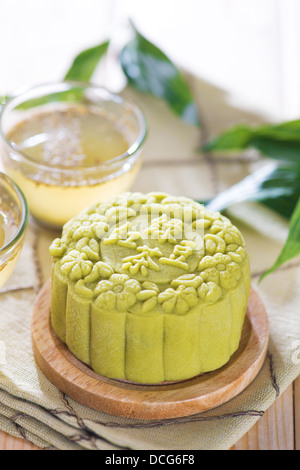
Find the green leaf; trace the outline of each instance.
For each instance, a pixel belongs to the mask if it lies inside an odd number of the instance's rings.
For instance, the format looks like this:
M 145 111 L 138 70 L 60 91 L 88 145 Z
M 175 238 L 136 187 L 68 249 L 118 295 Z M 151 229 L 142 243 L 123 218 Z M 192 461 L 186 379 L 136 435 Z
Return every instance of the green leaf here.
M 278 258 L 272 267 L 268 270 L 260 277 L 260 282 L 268 275 L 275 271 L 284 264 L 299 255 L 300 255 L 300 198 L 299 198 L 290 222 L 289 233 L 284 247 Z
M 16 109 L 21 110 L 27 110 L 36 107 L 45 105 L 50 103 L 59 101 L 60 102 L 77 103 L 82 97 L 83 91 L 81 87 L 74 87 L 70 90 L 63 90 L 60 92 L 52 93 L 36 98 L 31 99 L 23 102 L 16 107 Z
M 279 138 L 274 139 L 264 136 L 260 137 L 255 137 L 251 140 L 250 145 L 254 148 L 259 151 L 264 155 L 270 158 L 294 162 L 300 164 L 300 142 L 294 142 L 290 140 L 283 140 Z
M 91 78 L 97 66 L 101 59 L 107 51 L 109 44 L 109 40 L 97 46 L 93 47 L 81 52 L 74 60 L 72 65 L 65 77 L 64 81 L 73 81 L 88 82 Z M 75 103 L 81 100 L 83 91 L 81 87 L 74 86 L 71 90 L 62 90 L 61 92 L 53 93 L 37 98 L 29 100 L 20 104 L 17 109 L 25 110 L 44 105 L 53 102 L 64 102 Z
M 224 191 L 206 204 L 207 208 L 214 211 L 221 211 L 236 203 L 243 202 L 248 200 L 262 203 L 290 220 L 290 226 L 289 235 L 285 245 L 280 255 L 274 265 L 262 275 L 261 280 L 269 274 L 275 271 L 282 265 L 291 259 L 300 254 L 300 165 L 289 163 L 271 163 L 251 174 L 237 184 Z
M 286 140 L 293 140 L 300 141 L 300 134 L 299 136 L 300 129 L 300 120 L 289 121 L 283 122 L 279 124 L 262 126 L 255 129 L 255 133 L 257 137 L 261 132 L 264 136 L 274 138 Z
M 262 279 L 288 261 L 300 254 L 300 124 L 300 120 L 294 120 L 275 125 L 266 125 L 254 128 L 245 126 L 236 126 L 226 131 L 203 146 L 204 152 L 241 152 L 248 148 L 253 148 L 257 150 L 263 155 L 279 162 L 278 164 L 269 165 L 253 173 L 236 185 L 225 191 L 209 202 L 207 206 L 213 210 L 223 210 L 235 203 L 250 200 L 257 201 L 262 203 L 290 220 L 290 229 L 286 243 L 280 255 L 275 263 L 261 278 Z
M 285 217 L 289 219 L 293 212 L 297 203 L 300 193 L 300 166 L 288 163 L 287 164 L 271 163 L 254 172 L 238 183 L 218 195 L 207 204 L 208 208 L 215 211 L 221 211 L 234 204 L 249 200 L 263 203 Z
M 249 144 L 252 134 L 251 129 L 246 126 L 240 125 L 227 130 L 219 136 L 206 143 L 203 147 L 203 151 L 208 152 L 217 152 L 236 151 L 240 151 L 246 149 Z
M 71 67 L 67 73 L 65 77 L 65 81 L 79 81 L 88 82 L 91 78 L 97 67 L 100 61 L 107 51 L 109 44 L 109 40 L 99 45 L 88 49 L 81 52 L 74 60 Z
M 7 101 L 9 98 L 7 95 L 2 96 L 1 94 L 0 96 L 0 105 L 4 105 Z
M 169 58 L 156 46 L 143 36 L 134 27 L 134 37 L 123 49 L 120 54 L 120 63 L 130 85 L 141 92 L 153 95 L 166 101 L 174 112 L 191 125 L 199 125 L 199 118 L 196 105 L 194 101 L 192 93 L 184 76 Z
M 203 147 L 204 152 L 214 152 L 243 151 L 249 148 L 253 148 L 257 150 L 267 157 L 279 160 L 295 162 L 300 164 L 300 120 L 294 120 L 275 125 L 266 125 L 254 128 L 243 126 L 236 126 L 227 130 L 219 136 L 206 143 Z

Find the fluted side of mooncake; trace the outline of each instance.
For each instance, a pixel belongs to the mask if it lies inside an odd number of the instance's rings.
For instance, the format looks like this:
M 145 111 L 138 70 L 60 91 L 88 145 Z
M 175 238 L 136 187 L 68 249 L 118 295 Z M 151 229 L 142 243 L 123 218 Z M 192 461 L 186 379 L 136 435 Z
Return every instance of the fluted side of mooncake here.
M 62 238 L 54 241 L 50 249 L 54 261 L 52 283 L 51 321 L 55 332 L 77 358 L 91 366 L 94 371 L 106 377 L 142 383 L 155 383 L 188 379 L 201 373 L 217 369 L 226 363 L 238 347 L 247 306 L 250 286 L 250 274 L 249 261 L 242 235 L 230 221 L 218 213 L 209 212 L 201 205 L 187 198 L 178 198 L 165 194 L 152 193 L 144 195 L 139 193 L 127 193 L 108 202 L 92 206 L 64 226 Z

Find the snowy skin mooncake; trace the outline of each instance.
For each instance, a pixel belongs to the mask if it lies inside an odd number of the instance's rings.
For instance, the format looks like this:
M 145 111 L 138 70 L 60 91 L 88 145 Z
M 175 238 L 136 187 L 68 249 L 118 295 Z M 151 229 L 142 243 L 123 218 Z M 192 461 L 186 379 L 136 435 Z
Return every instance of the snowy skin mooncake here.
M 250 275 L 249 260 L 242 234 L 227 218 L 218 213 L 211 212 L 201 205 L 190 199 L 162 193 L 127 193 L 88 208 L 64 226 L 61 238 L 53 241 L 50 250 L 53 260 L 51 321 L 54 331 L 76 357 L 88 365 L 97 373 L 105 377 L 149 384 L 184 380 L 217 369 L 226 364 L 239 345 L 250 289 Z

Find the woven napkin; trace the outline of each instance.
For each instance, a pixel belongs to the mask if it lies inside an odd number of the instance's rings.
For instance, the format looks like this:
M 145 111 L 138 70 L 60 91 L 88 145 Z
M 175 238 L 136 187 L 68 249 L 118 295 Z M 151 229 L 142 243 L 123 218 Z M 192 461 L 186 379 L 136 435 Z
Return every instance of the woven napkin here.
M 252 283 L 265 305 L 270 323 L 270 339 L 267 357 L 261 370 L 254 381 L 239 395 L 224 405 L 201 414 L 176 419 L 149 421 L 120 418 L 95 411 L 78 403 L 60 391 L 48 381 L 34 361 L 30 327 L 33 305 L 40 288 L 49 278 L 51 270 L 51 261 L 48 250 L 51 241 L 60 234 L 40 228 L 35 222 L 31 221 L 27 232 L 25 245 L 13 276 L 0 292 L 0 428 L 13 435 L 26 438 L 41 448 L 67 450 L 91 449 L 114 450 L 126 449 L 169 450 L 228 449 L 244 435 L 300 373 L 300 325 L 299 316 L 300 294 L 300 260 L 296 259 L 265 279 L 262 283 L 258 283 L 259 275 L 272 264 L 282 248 L 288 229 L 286 221 L 256 204 L 242 204 L 231 209 L 230 215 L 245 237 L 251 262 Z M 184 124 L 177 118 L 159 101 L 141 96 L 139 101 L 147 116 L 150 131 L 141 174 L 132 189 L 138 191 L 163 191 L 199 199 L 207 199 L 220 190 L 238 181 L 251 171 L 257 162 L 243 159 L 228 161 L 213 159 L 198 154 L 196 150 L 199 143 L 199 131 Z

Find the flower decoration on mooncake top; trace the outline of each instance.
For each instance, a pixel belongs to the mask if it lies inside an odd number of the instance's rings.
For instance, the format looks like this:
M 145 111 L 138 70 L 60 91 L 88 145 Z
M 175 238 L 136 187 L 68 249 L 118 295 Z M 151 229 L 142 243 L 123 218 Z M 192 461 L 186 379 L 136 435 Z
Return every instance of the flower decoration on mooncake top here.
M 199 270 L 201 273 L 201 277 L 206 281 L 214 282 L 224 289 L 229 289 L 235 287 L 241 277 L 242 273 L 240 266 L 236 262 L 232 261 L 231 256 L 220 253 L 217 253 L 213 256 L 207 256 L 202 259 L 199 265 Z
M 108 202 L 91 207 L 65 225 L 61 239 L 55 239 L 50 248 L 55 263 L 59 263 L 61 274 L 70 282 L 75 282 L 77 295 L 90 298 L 99 306 L 102 302 L 115 308 L 144 313 L 154 311 L 179 314 L 185 314 L 202 303 L 216 302 L 238 285 L 248 265 L 248 259 L 243 238 L 238 229 L 225 217 L 218 213 L 212 213 L 199 204 L 187 198 L 179 198 L 160 193 L 150 193 L 146 195 L 139 193 L 128 193 L 114 198 Z
M 99 261 L 100 259 L 100 250 L 99 245 L 96 239 L 87 237 L 84 237 L 79 240 L 76 245 L 76 250 L 81 252 L 85 254 L 90 261 L 95 262 Z
M 191 308 L 196 306 L 198 302 L 196 290 L 192 287 L 185 287 L 184 285 L 180 285 L 177 289 L 169 288 L 158 295 L 158 301 L 162 306 L 164 312 L 169 313 L 174 312 L 178 314 L 184 314 L 188 312 Z
M 109 280 L 103 280 L 98 283 L 94 290 L 96 298 L 95 302 L 98 306 L 111 309 L 112 310 L 116 309 L 120 311 L 125 311 L 134 305 L 137 301 L 136 295 L 141 289 L 140 283 L 126 275 L 122 274 L 113 274 Z
M 83 278 L 91 273 L 93 266 L 93 262 L 88 259 L 87 255 L 76 250 L 71 250 L 67 255 L 63 257 L 61 265 L 61 270 L 62 274 L 66 275 L 71 281 L 76 281 Z
M 66 239 L 70 238 L 74 240 L 80 240 L 83 238 L 102 238 L 103 236 L 109 228 L 107 221 L 107 217 L 96 213 L 92 213 L 88 215 L 84 213 L 77 217 L 73 219 L 65 225 L 64 230 L 64 234 L 63 238 Z

